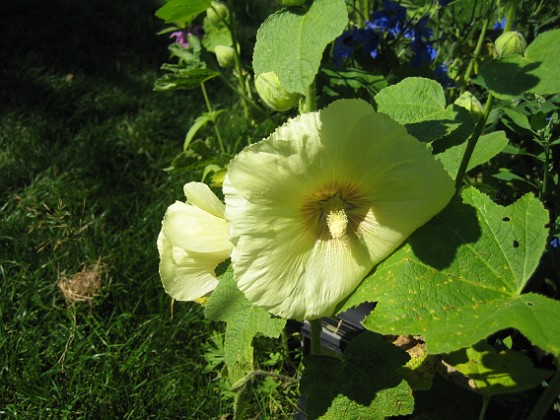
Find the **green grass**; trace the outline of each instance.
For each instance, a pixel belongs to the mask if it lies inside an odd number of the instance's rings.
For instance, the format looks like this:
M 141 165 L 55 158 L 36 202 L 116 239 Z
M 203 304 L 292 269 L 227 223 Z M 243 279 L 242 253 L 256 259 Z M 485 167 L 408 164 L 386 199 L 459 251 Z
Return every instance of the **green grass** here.
M 161 63 L 167 59 L 165 38 L 155 36 L 161 25 L 152 15 L 159 5 L 156 1 L 122 1 L 96 0 L 88 2 L 23 0 L 0 6 L 0 25 L 2 29 L 0 95 L 0 371 L 0 417 L 37 418 L 42 417 L 67 418 L 216 418 L 230 409 L 221 399 L 212 375 L 204 372 L 203 343 L 209 339 L 210 329 L 198 305 L 188 303 L 176 304 L 171 318 L 170 301 L 161 286 L 157 270 L 158 258 L 155 242 L 165 208 L 182 195 L 182 184 L 201 175 L 174 175 L 163 171 L 178 151 L 190 123 L 204 110 L 200 92 L 163 94 L 151 91 Z M 103 265 L 101 293 L 90 302 L 68 305 L 56 282 L 92 266 L 99 260 Z

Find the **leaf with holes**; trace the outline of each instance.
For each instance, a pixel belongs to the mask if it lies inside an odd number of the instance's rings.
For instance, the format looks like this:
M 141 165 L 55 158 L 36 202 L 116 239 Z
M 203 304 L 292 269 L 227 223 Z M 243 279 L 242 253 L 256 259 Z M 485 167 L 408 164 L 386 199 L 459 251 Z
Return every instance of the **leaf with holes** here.
M 461 203 L 457 199 L 427 224 L 412 235 L 407 243 L 377 267 L 373 273 L 365 279 L 343 306 L 343 310 L 367 301 L 377 302 L 376 308 L 363 322 L 367 328 L 385 334 L 423 335 L 430 353 L 444 353 L 469 346 L 499 330 L 512 327 L 517 329 L 536 345 L 554 354 L 560 354 L 560 302 L 532 293 L 521 293 L 537 266 L 546 244 L 548 215 L 541 202 L 529 193 L 508 207 L 502 207 L 492 202 L 489 197 L 472 187 L 463 191 Z

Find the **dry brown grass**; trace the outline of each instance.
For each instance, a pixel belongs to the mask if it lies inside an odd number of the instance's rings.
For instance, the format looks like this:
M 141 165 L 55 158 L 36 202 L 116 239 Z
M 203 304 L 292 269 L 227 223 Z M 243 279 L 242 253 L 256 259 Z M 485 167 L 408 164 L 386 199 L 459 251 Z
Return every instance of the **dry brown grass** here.
M 62 274 L 57 283 L 67 302 L 70 306 L 80 302 L 87 302 L 91 303 L 95 297 L 99 295 L 102 287 L 102 278 L 107 274 L 107 268 L 99 258 L 93 266 L 85 267 L 79 272 L 70 275 Z

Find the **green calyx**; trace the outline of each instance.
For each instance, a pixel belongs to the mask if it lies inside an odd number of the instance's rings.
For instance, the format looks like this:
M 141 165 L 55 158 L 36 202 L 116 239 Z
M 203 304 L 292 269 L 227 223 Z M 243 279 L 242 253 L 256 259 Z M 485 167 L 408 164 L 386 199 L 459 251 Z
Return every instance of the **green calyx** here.
M 527 46 L 527 42 L 522 34 L 516 31 L 509 31 L 504 33 L 497 38 L 495 42 L 495 46 L 498 57 L 502 57 L 509 56 L 516 54 L 523 55 L 524 52 Z
M 261 98 L 268 106 L 277 111 L 283 112 L 288 110 L 297 106 L 299 102 L 300 95 L 296 93 L 292 93 L 285 90 L 277 76 L 274 72 L 268 72 L 257 75 L 255 79 L 255 86 L 258 93 Z

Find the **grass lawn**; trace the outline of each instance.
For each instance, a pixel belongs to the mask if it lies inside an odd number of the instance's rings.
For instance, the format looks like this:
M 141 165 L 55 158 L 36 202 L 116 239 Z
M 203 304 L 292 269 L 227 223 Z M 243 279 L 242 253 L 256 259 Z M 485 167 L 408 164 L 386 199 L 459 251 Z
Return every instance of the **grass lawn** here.
M 197 304 L 177 304 L 171 317 L 170 301 L 160 285 L 156 239 L 164 211 L 174 200 L 182 198 L 182 184 L 187 181 L 200 179 L 198 174 L 176 176 L 163 170 L 180 149 L 186 130 L 204 107 L 200 93 L 156 93 L 152 91 L 161 63 L 167 60 L 167 39 L 155 35 L 162 25 L 153 15 L 159 4 L 154 0 L 95 0 L 84 2 L 65 0 L 17 0 L 0 4 L 0 315 L 0 417 L 109 418 L 216 418 L 230 407 L 219 398 L 210 374 L 205 374 L 202 344 L 208 340 L 210 331 Z M 67 291 L 66 299 L 59 284 Z

